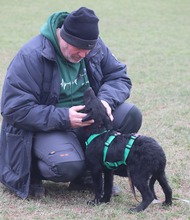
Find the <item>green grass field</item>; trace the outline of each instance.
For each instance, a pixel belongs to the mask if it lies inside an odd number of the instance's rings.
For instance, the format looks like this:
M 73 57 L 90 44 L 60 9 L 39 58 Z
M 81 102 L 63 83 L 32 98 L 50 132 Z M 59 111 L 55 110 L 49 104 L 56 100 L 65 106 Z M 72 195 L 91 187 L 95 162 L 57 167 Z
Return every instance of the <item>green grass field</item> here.
M 81 6 L 93 8 L 100 19 L 100 35 L 118 59 L 126 63 L 128 67 L 128 72 L 133 82 L 132 94 L 129 101 L 134 103 L 143 111 L 143 123 L 140 133 L 153 137 L 158 140 L 165 150 L 167 158 L 166 172 L 173 191 L 173 196 L 190 200 L 190 93 L 190 5 L 189 0 L 165 0 L 153 1 L 149 0 L 139 1 L 126 0 L 114 1 L 104 1 L 98 0 L 94 1 L 82 0 L 65 1 L 41 0 L 35 1 L 27 0 L 0 0 L 1 9 L 0 18 L 0 91 L 2 86 L 7 67 L 17 50 L 29 39 L 40 32 L 38 31 L 50 14 L 56 11 L 72 11 Z M 131 192 L 127 179 L 116 177 L 114 182 L 121 187 L 121 195 L 113 198 L 110 204 L 96 207 L 88 207 L 85 202 L 94 195 L 87 192 L 69 192 L 67 188 L 68 184 L 58 184 L 50 182 L 44 183 L 48 191 L 46 198 L 39 200 L 21 200 L 0 184 L 0 220 L 27 220 L 50 219 L 60 220 L 89 219 L 94 220 L 135 219 L 165 220 L 169 219 L 176 220 L 190 220 L 190 203 L 178 200 L 169 208 L 164 208 L 159 204 L 153 204 L 148 209 L 141 213 L 132 214 L 128 213 L 129 208 L 137 204 Z M 156 184 L 156 191 L 160 199 L 164 199 L 161 189 Z

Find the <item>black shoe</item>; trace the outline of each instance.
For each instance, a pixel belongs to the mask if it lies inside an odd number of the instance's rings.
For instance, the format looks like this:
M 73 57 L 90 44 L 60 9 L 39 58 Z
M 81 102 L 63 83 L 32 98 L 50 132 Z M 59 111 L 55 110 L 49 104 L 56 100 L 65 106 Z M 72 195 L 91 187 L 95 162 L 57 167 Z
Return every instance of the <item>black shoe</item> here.
M 87 170 L 83 175 L 84 176 L 81 176 L 76 179 L 70 183 L 68 189 L 72 191 L 72 190 L 75 191 L 87 191 L 85 190 L 92 192 L 94 192 L 94 186 L 92 178 L 90 171 Z M 118 196 L 120 193 L 120 188 L 117 186 L 113 186 L 112 191 L 112 196 Z
M 83 175 L 70 182 L 68 189 L 70 190 L 77 191 L 85 191 L 85 190 L 89 191 L 93 191 L 93 181 L 91 176 L 90 171 L 87 170 Z
M 39 199 L 45 197 L 45 189 L 43 185 L 42 184 L 42 180 L 39 181 L 35 183 L 31 183 L 29 187 L 29 195 L 35 198 Z
M 93 184 L 94 183 L 90 184 L 85 184 L 87 185 L 83 184 L 80 184 L 76 182 L 72 181 L 74 182 L 72 182 L 69 184 L 69 188 L 68 189 L 72 191 L 72 190 L 75 191 L 87 191 L 85 190 L 92 192 L 94 191 Z M 119 196 L 121 190 L 120 189 L 118 186 L 113 186 L 112 191 L 112 196 Z

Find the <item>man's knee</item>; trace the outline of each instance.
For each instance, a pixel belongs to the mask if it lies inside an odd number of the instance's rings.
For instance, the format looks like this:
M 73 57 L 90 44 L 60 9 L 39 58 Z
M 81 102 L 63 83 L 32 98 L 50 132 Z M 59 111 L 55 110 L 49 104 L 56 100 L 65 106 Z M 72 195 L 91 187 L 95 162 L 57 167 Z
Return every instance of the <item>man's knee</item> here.
M 113 114 L 114 118 L 114 128 L 119 130 L 123 133 L 133 133 L 138 132 L 142 124 L 142 114 L 140 110 L 133 104 L 129 103 L 124 103 L 121 105 L 117 107 Z
M 134 105 L 130 110 L 128 114 L 128 116 L 126 116 L 125 121 L 126 119 L 126 124 L 124 125 L 124 129 L 126 132 L 126 133 L 138 132 L 138 131 L 140 128 L 142 124 L 142 114 L 140 110 Z M 128 131 L 129 128 L 129 132 Z M 130 125 L 132 126 L 129 126 Z
M 39 172 L 42 178 L 45 179 L 54 181 L 59 182 L 68 182 L 73 180 L 83 172 L 85 168 L 85 160 L 84 153 L 76 136 L 71 132 L 51 132 L 49 133 L 41 133 L 36 135 L 34 144 L 33 148 L 37 163 Z
M 42 179 L 49 180 L 56 182 L 68 182 L 72 181 L 82 174 L 84 172 L 85 168 L 85 162 L 84 160 L 78 161 L 70 161 L 66 162 L 58 163 L 53 166 L 50 166 L 43 162 L 44 161 L 39 160 L 38 162 L 38 166 Z

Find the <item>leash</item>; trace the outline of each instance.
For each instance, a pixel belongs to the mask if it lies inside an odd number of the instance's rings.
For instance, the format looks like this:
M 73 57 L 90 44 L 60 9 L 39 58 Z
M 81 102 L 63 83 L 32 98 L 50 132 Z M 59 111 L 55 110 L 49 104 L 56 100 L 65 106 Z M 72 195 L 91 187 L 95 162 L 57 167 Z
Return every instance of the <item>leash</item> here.
M 137 197 L 134 185 L 133 185 L 130 175 L 129 169 L 127 169 L 127 172 L 129 184 L 134 197 L 137 202 L 140 203 L 140 202 L 137 198 Z
M 131 179 L 129 170 L 127 168 L 127 172 L 129 184 L 134 197 L 137 202 L 140 203 L 140 202 L 137 198 L 137 197 L 134 185 L 133 184 Z M 177 197 L 172 197 L 172 200 L 175 200 L 185 202 L 190 204 L 190 200 L 185 199 Z M 162 202 L 159 200 L 157 201 L 160 201 L 156 203 L 158 203 Z
M 173 197 L 172 200 L 178 200 L 188 203 L 190 203 L 190 200 L 180 198 L 176 197 Z

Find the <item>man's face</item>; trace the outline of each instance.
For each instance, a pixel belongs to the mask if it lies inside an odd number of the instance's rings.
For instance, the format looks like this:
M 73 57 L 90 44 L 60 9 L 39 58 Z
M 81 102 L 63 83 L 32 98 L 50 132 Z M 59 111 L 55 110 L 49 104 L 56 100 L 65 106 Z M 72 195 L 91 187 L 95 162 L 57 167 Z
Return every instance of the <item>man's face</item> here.
M 67 60 L 72 63 L 77 63 L 81 61 L 90 51 L 91 50 L 81 49 L 77 48 L 69 44 L 63 40 L 60 40 L 59 45 L 60 45 L 60 49 L 62 53 L 62 54 L 65 58 Z

